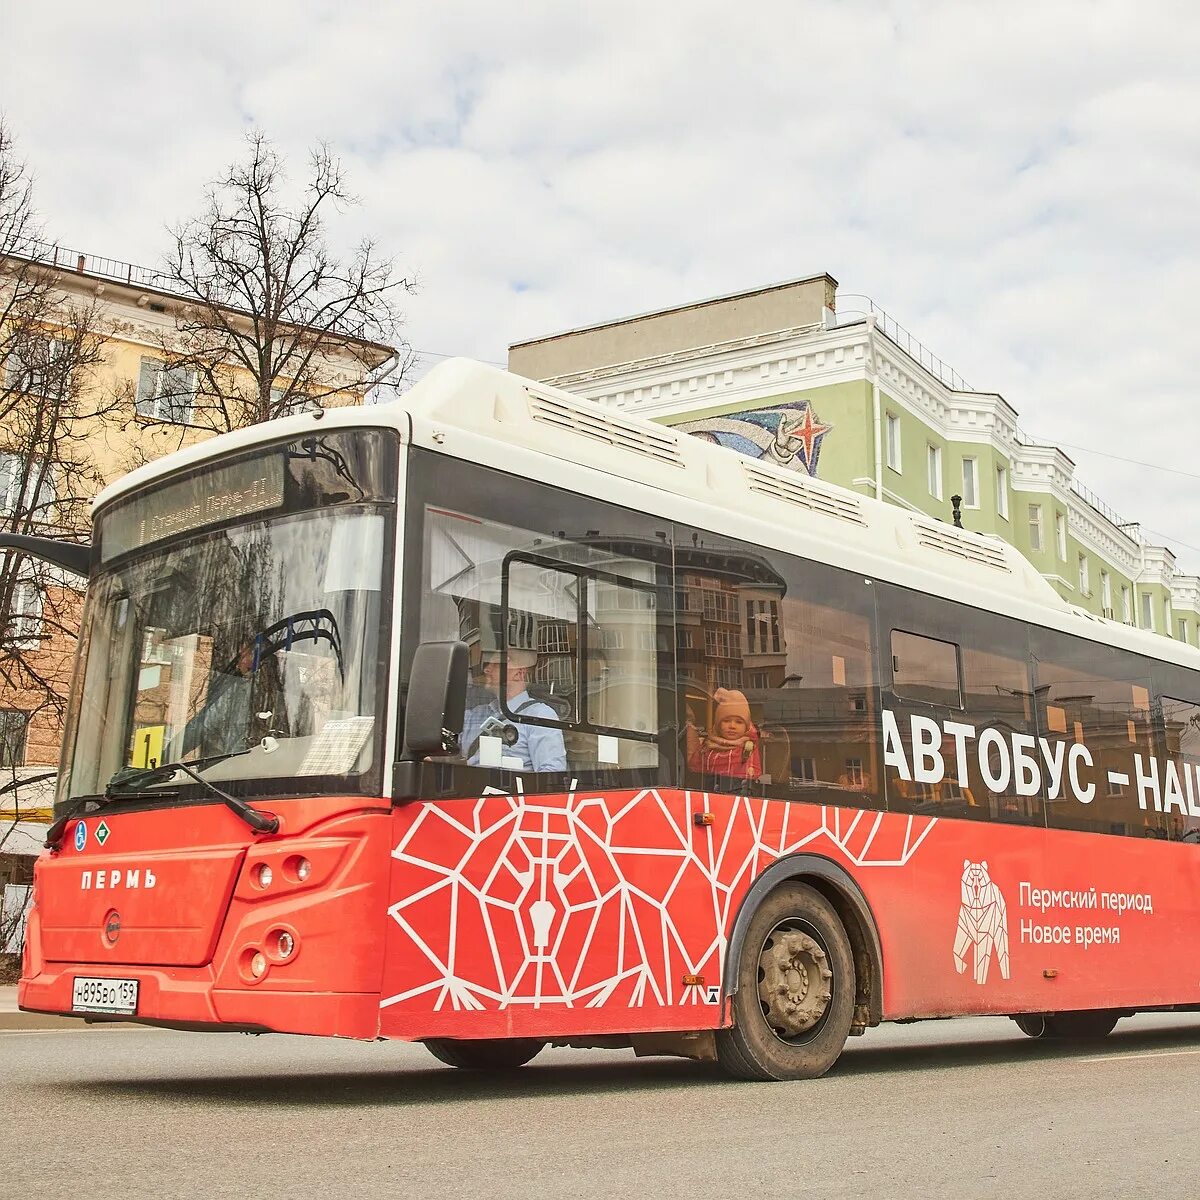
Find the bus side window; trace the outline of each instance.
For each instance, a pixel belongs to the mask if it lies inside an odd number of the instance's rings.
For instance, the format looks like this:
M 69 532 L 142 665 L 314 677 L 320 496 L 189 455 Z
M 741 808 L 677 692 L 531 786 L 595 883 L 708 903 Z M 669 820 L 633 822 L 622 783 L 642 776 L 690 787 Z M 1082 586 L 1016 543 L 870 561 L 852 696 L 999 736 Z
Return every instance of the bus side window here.
M 925 814 L 1038 825 L 1045 821 L 1041 779 L 1018 774 L 1014 766 L 1015 746 L 1032 755 L 1035 744 L 1026 632 L 1020 622 L 883 584 L 879 586 L 881 620 L 891 655 L 889 695 L 885 697 L 905 759 L 908 778 L 894 764 L 887 773 L 888 808 Z M 913 727 L 929 730 L 932 721 L 935 754 L 917 759 L 913 744 Z
M 685 779 L 688 785 L 802 801 L 876 807 L 880 805 L 878 694 L 873 647 L 873 594 L 863 577 L 814 562 L 797 560 L 698 532 L 677 531 L 676 634 L 679 702 L 684 736 Z M 722 725 L 722 718 L 748 716 L 749 727 Z
M 962 709 L 962 687 L 959 648 L 955 643 L 894 629 L 891 634 L 891 660 L 893 692 L 899 697 L 952 709 Z
M 1048 796 L 1048 822 L 1051 827 L 1159 838 L 1168 837 L 1168 818 L 1150 802 L 1143 811 L 1138 800 L 1137 759 L 1144 764 L 1155 758 L 1155 735 L 1152 708 L 1153 687 L 1150 662 L 1131 652 L 1043 629 L 1031 629 L 1031 645 L 1035 666 L 1036 715 L 1039 735 L 1055 753 L 1060 746 L 1076 757 L 1078 787 L 1068 772 L 1055 795 Z
M 1036 756 L 1035 729 L 1026 630 L 1020 623 L 986 613 L 967 610 L 962 623 L 962 664 L 964 687 L 964 721 L 975 729 L 976 746 L 986 730 L 992 730 L 992 746 L 998 746 L 997 735 L 1010 755 L 1015 755 L 1014 746 L 1022 746 Z M 968 816 L 1038 825 L 1045 824 L 1043 771 L 1039 768 L 1038 778 L 1018 770 L 1013 758 L 1004 787 L 990 789 L 983 779 L 979 755 L 968 755 L 969 782 L 963 786 Z M 989 768 L 997 775 L 1003 775 L 998 748 L 987 756 Z M 957 764 L 952 773 L 957 778 Z
M 1200 705 L 1163 695 L 1160 701 L 1164 742 L 1164 759 L 1160 764 L 1160 782 L 1164 807 L 1170 794 L 1170 811 L 1166 813 L 1167 837 L 1171 840 L 1200 844 L 1200 818 L 1192 814 L 1200 807 Z M 1173 772 L 1179 784 L 1178 795 L 1168 782 L 1168 772 Z

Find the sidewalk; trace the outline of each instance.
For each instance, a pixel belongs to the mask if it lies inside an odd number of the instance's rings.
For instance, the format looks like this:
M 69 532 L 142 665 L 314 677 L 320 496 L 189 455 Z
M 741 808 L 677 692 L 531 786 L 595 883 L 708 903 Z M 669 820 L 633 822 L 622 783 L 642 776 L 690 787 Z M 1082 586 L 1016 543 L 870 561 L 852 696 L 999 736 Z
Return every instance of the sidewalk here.
M 90 1025 L 80 1018 L 20 1012 L 17 1005 L 17 988 L 13 986 L 0 986 L 0 1034 L 7 1032 L 37 1030 L 85 1030 L 95 1028 L 133 1028 L 127 1023 L 101 1023 Z

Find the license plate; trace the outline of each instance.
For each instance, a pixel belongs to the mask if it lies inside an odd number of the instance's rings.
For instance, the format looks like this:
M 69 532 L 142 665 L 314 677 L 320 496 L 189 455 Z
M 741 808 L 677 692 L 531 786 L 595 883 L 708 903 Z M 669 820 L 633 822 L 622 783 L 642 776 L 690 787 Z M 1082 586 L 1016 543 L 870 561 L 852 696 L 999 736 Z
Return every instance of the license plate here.
M 137 1010 L 139 981 L 128 979 L 115 979 L 88 977 L 75 977 L 73 983 L 72 1010 L 78 1012 L 112 1013 L 133 1016 Z

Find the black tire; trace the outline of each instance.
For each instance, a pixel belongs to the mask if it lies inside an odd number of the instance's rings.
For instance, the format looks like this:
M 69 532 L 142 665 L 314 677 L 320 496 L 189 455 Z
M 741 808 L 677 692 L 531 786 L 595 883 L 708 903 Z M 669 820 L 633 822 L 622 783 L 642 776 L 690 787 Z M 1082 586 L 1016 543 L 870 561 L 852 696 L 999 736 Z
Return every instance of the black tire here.
M 771 891 L 751 917 L 738 964 L 732 1028 L 717 1031 L 717 1059 L 724 1071 L 737 1078 L 760 1081 L 776 1081 L 818 1078 L 830 1069 L 841 1053 L 852 1023 L 856 990 L 854 961 L 850 941 L 833 907 L 819 892 L 805 884 L 791 881 Z M 764 1000 L 759 987 L 772 991 L 769 970 L 780 983 L 774 990 L 793 1006 L 784 1018 Z M 814 1022 L 798 1033 L 782 1026 L 804 1020 Z M 793 964 L 790 973 L 779 974 L 778 963 L 781 955 Z M 785 979 L 793 982 L 798 990 L 783 991 Z M 796 955 L 806 964 L 800 972 L 795 969 Z M 828 999 L 821 1008 L 823 985 L 827 985 Z
M 1082 1010 L 1043 1014 L 1021 1014 L 1012 1018 L 1022 1032 L 1035 1039 L 1056 1040 L 1091 1040 L 1104 1038 L 1110 1033 L 1123 1013 L 1112 1010 Z
M 434 1057 L 446 1065 L 463 1069 L 487 1071 L 503 1071 L 514 1070 L 530 1062 L 544 1047 L 546 1043 L 535 1039 L 505 1039 L 483 1040 L 429 1039 L 424 1044 Z

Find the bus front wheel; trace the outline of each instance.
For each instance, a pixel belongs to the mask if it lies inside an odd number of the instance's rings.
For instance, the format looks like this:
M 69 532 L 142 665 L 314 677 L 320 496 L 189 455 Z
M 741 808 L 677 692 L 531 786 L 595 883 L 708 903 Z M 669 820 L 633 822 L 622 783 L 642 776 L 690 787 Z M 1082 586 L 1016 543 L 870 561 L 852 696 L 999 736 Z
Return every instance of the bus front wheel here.
M 816 1078 L 827 1072 L 841 1053 L 852 1023 L 855 994 L 855 969 L 850 941 L 834 909 L 818 891 L 804 883 L 790 882 L 771 891 L 751 917 L 737 969 L 736 991 L 733 998 L 734 1026 L 717 1032 L 718 1063 L 730 1075 L 747 1080 L 774 1081 Z
M 446 1065 L 463 1069 L 487 1071 L 503 1071 L 516 1069 L 528 1063 L 543 1049 L 546 1043 L 536 1039 L 504 1039 L 482 1040 L 430 1039 L 424 1043 L 434 1057 Z
M 1042 1014 L 1020 1014 L 1012 1018 L 1022 1032 L 1035 1039 L 1078 1040 L 1098 1039 L 1106 1036 L 1113 1030 L 1122 1013 L 1110 1010 L 1084 1010 Z

